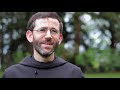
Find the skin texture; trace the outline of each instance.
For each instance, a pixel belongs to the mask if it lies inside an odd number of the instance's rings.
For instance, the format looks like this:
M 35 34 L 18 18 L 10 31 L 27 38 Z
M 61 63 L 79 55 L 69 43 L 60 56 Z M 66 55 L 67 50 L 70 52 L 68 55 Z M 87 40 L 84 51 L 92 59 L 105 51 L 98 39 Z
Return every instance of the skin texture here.
M 63 37 L 61 32 L 60 31 L 60 25 L 58 20 L 57 19 L 47 18 L 43 18 L 41 19 L 37 19 L 35 22 L 35 26 L 33 30 L 33 31 L 28 30 L 26 33 L 26 37 L 29 42 L 33 44 L 33 48 L 34 52 L 33 55 L 36 60 L 40 62 L 49 62 L 54 60 L 54 51 L 62 41 Z M 51 30 L 56 30 L 57 32 L 57 34 L 52 33 Z M 38 30 L 43 30 L 44 27 L 45 33 L 43 31 L 39 32 L 35 31 Z

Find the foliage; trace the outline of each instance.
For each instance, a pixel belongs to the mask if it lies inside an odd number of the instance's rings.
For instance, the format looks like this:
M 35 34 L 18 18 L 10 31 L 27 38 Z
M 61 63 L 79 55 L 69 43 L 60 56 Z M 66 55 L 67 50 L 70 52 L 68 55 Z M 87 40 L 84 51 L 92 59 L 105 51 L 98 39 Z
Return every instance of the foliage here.
M 97 50 L 95 49 L 89 48 L 87 51 L 82 54 L 78 54 L 76 57 L 75 62 L 76 60 L 76 65 L 80 66 L 78 65 L 83 66 L 85 67 L 85 71 L 89 71 L 87 72 L 91 71 L 90 72 L 95 70 L 99 68 L 99 63 L 95 56 L 96 54 L 97 56 Z
M 3 74 L 3 72 L 4 71 L 0 70 L 0 78 L 2 78 Z
M 85 72 L 105 72 L 116 71 L 120 71 L 120 60 L 118 60 L 120 57 L 120 53 L 116 51 L 114 51 L 114 54 L 111 49 L 102 50 L 90 48 L 91 49 L 88 49 L 85 53 L 81 54 L 79 54 L 76 56 L 76 60 L 74 61 L 76 61 L 76 65 L 80 66 L 84 66 L 85 68 Z
M 64 48 L 64 44 L 62 44 L 55 50 L 55 54 L 60 57 L 66 60 L 71 62 L 73 57 L 73 53 L 71 52 L 69 51 L 71 50 L 67 50 Z
M 19 51 L 15 51 L 17 52 L 13 54 L 14 64 L 18 63 L 19 62 L 25 57 L 31 54 L 27 53 L 29 52 L 24 53 Z

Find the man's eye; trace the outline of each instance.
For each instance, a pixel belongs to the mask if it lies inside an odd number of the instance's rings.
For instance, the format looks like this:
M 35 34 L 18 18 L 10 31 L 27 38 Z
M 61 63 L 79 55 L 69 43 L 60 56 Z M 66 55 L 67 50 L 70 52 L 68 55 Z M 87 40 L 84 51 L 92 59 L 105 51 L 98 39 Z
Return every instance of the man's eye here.
M 44 29 L 41 29 L 37 31 L 42 32 L 46 30 Z
M 57 33 L 57 30 L 53 29 L 51 31 L 55 33 Z

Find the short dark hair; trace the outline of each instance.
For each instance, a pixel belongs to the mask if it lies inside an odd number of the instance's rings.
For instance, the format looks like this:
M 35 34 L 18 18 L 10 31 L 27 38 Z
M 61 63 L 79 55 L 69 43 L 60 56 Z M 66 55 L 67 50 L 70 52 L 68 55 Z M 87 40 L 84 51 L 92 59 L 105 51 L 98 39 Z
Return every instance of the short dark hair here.
M 36 19 L 45 18 L 50 18 L 57 19 L 59 21 L 60 25 L 60 32 L 64 31 L 63 30 L 63 24 L 59 16 L 56 12 L 38 12 L 33 15 L 31 17 L 28 22 L 27 26 L 27 30 L 31 30 L 32 31 L 35 25 L 36 24 L 34 24 Z

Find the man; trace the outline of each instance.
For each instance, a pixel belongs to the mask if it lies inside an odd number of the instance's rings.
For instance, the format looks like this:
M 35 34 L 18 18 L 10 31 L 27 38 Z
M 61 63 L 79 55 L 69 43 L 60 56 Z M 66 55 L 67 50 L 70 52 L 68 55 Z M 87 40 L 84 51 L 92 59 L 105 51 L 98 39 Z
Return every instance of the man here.
M 38 12 L 32 16 L 28 22 L 26 36 L 27 40 L 33 45 L 33 55 L 25 57 L 20 63 L 13 65 L 6 69 L 3 75 L 3 78 L 84 78 L 83 74 L 80 68 L 66 61 L 59 57 L 57 57 L 54 55 L 54 51 L 62 41 L 63 37 L 62 33 L 63 25 L 59 17 L 56 12 Z

